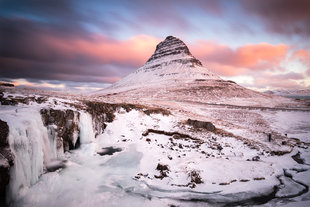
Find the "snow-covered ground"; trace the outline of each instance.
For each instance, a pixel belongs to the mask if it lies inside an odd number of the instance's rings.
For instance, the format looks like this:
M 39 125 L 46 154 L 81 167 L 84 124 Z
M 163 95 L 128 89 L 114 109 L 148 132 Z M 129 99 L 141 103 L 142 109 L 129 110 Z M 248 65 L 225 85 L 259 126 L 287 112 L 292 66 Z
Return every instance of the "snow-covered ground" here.
M 171 115 L 155 114 L 146 115 L 142 110 L 133 109 L 127 112 L 123 107 L 116 110 L 114 120 L 107 123 L 103 133 L 95 137 L 94 124 L 91 114 L 84 110 L 80 101 L 70 101 L 63 98 L 48 97 L 42 104 L 31 100 L 29 104 L 20 103 L 14 106 L 0 105 L 0 118 L 10 126 L 9 142 L 15 156 L 15 164 L 11 169 L 11 179 L 8 188 L 10 206 L 140 206 L 223 206 L 228 205 L 301 206 L 309 205 L 310 195 L 308 188 L 310 181 L 309 167 L 310 161 L 309 143 L 310 131 L 310 112 L 306 110 L 281 110 L 235 107 L 186 102 L 155 102 L 148 105 L 170 108 Z M 69 109 L 79 112 L 79 124 L 80 148 L 63 153 L 58 151 L 55 141 L 43 123 L 40 112 L 41 108 L 51 108 L 59 110 Z M 188 118 L 212 122 L 218 130 L 213 132 L 192 127 L 185 122 Z M 22 95 L 5 93 L 4 97 L 29 97 L 29 95 Z M 272 141 L 268 141 L 268 133 L 272 134 Z M 57 170 L 48 170 L 59 166 Z

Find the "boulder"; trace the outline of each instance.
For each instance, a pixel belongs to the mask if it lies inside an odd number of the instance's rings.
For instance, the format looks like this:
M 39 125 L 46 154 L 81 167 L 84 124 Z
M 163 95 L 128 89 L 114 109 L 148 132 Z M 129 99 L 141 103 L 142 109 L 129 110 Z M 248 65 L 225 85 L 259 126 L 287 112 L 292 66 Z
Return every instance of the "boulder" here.
M 205 129 L 212 132 L 216 129 L 214 125 L 210 122 L 201 121 L 197 120 L 188 119 L 187 122 L 187 124 L 191 125 L 196 128 L 200 128 Z

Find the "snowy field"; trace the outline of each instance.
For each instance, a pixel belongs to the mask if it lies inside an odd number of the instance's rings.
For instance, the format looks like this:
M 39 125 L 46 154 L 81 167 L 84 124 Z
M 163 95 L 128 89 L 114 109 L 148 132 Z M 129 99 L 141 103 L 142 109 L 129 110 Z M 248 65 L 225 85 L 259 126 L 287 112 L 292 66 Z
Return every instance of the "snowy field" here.
M 310 164 L 310 110 L 292 110 L 250 109 L 239 107 L 228 107 L 186 102 L 155 102 L 149 105 L 160 106 L 170 110 L 171 115 L 164 115 L 159 113 L 149 114 L 137 109 L 127 110 L 120 108 L 115 111 L 113 122 L 107 122 L 104 131 L 96 136 L 94 121 L 91 114 L 83 108 L 81 100 L 70 101 L 64 98 L 49 97 L 41 103 L 31 101 L 27 104 L 21 103 L 14 105 L 0 105 L 0 119 L 9 125 L 9 144 L 15 156 L 15 164 L 10 170 L 11 179 L 7 189 L 9 206 L 51 206 L 193 206 L 228 206 L 251 205 L 274 206 L 309 206 Z M 44 124 L 40 112 L 44 108 L 52 108 L 59 111 L 70 109 L 80 114 L 77 123 L 80 146 L 65 152 L 58 149 L 56 139 Z M 215 132 L 193 127 L 186 123 L 188 118 L 212 122 L 216 128 Z M 30 96 L 4 93 L 4 98 L 25 97 Z M 272 134 L 272 140 L 268 141 L 268 134 Z

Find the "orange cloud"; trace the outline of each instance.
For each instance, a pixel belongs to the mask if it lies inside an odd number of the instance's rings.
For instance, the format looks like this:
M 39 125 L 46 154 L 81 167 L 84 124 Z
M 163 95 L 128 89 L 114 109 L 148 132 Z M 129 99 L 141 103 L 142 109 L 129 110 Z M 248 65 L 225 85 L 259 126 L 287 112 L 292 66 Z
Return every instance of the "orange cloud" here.
M 288 46 L 284 44 L 274 45 L 267 43 L 251 44 L 242 46 L 234 50 L 228 46 L 209 41 L 201 41 L 193 46 L 193 54 L 203 61 L 211 65 L 215 71 L 222 75 L 226 76 L 230 76 L 237 75 L 241 74 L 247 70 L 266 70 L 271 69 L 278 66 L 286 57 L 288 49 Z

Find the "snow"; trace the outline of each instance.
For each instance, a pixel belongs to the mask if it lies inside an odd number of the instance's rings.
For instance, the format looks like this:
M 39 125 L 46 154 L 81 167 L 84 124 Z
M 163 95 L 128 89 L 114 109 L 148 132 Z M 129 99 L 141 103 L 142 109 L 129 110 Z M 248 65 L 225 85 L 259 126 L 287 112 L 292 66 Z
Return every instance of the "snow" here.
M 310 112 L 292 111 L 294 112 L 283 111 L 279 111 L 277 112 L 272 113 L 268 114 L 265 114 L 265 117 L 270 120 L 271 125 L 272 129 L 282 132 L 283 134 L 287 134 L 287 136 L 297 138 L 305 142 L 310 142 Z
M 309 141 L 309 112 L 293 110 L 265 110 L 187 102 L 175 102 L 171 101 L 151 102 L 150 106 L 159 106 L 171 109 L 172 115 L 153 114 L 148 115 L 138 110 L 125 111 L 121 109 L 115 113 L 115 120 L 107 125 L 104 131 L 95 138 L 92 117 L 88 112 L 79 109 L 79 125 L 80 148 L 66 153 L 57 152 L 53 131 L 56 126 L 44 127 L 40 114 L 40 108 L 52 108 L 62 110 L 70 109 L 77 111 L 70 103 L 81 104 L 77 101 L 69 101 L 63 98 L 49 97 L 45 103 L 39 104 L 33 102 L 28 105 L 20 104 L 16 106 L 1 106 L 0 119 L 7 122 L 10 128 L 10 145 L 16 157 L 16 164 L 11 170 L 10 195 L 12 206 L 95 206 L 105 204 L 109 206 L 163 206 L 174 205 L 186 206 L 227 205 L 240 202 L 244 205 L 258 204 L 250 200 L 255 197 L 267 197 L 276 193 L 276 197 L 264 205 L 281 205 L 285 202 L 293 202 L 298 205 L 307 205 L 310 198 L 310 192 L 304 192 L 305 186 L 310 186 L 309 173 L 310 154 L 306 144 L 292 148 L 288 145 L 283 145 L 276 142 L 268 142 L 265 132 L 276 132 L 282 135 L 281 139 L 288 141 L 292 138 L 298 138 L 305 142 Z M 192 128 L 184 123 L 190 117 L 198 120 L 211 121 L 218 128 L 234 134 L 234 136 L 227 136 Z M 142 135 L 148 129 L 152 129 L 187 134 L 193 138 L 186 139 L 154 133 Z M 157 179 L 161 172 L 157 168 L 158 163 L 168 166 L 167 177 Z M 294 161 L 291 156 L 299 152 L 305 163 L 300 165 Z M 120 150 L 112 154 L 99 153 L 107 147 L 120 148 Z M 193 185 L 191 175 L 192 171 L 198 173 L 202 181 Z M 267 150 L 292 151 L 280 156 L 272 156 Z M 259 156 L 258 161 L 252 161 L 255 156 Z M 275 186 L 280 187 L 279 191 L 275 192 Z M 251 142 L 255 147 L 245 144 Z M 287 133 L 288 137 L 283 136 Z

